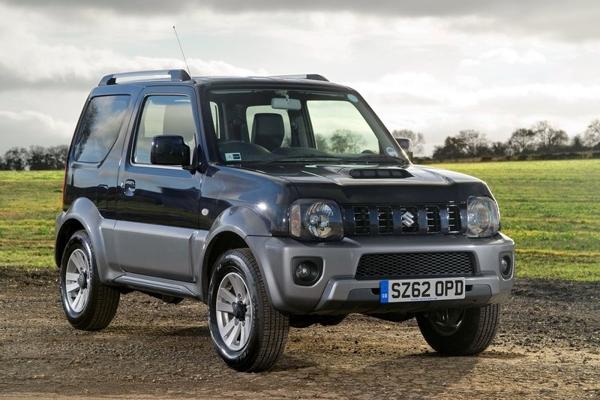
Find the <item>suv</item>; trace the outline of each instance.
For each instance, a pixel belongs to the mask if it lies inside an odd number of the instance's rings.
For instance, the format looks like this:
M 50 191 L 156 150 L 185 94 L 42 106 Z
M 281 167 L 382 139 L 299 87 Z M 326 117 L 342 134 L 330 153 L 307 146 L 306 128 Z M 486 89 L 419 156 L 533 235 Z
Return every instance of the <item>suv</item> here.
M 208 324 L 215 349 L 228 365 L 240 371 L 262 371 L 272 366 L 284 350 L 289 327 L 338 324 L 350 313 L 361 313 L 397 323 L 415 317 L 426 341 L 441 355 L 471 355 L 483 351 L 492 341 L 498 324 L 499 304 L 508 298 L 513 283 L 514 241 L 501 233 L 497 202 L 484 182 L 462 174 L 413 165 L 378 117 L 357 92 L 348 87 L 331 83 L 319 75 L 238 78 L 200 77 L 192 79 L 183 69 L 108 75 L 90 92 L 70 146 L 63 190 L 63 210 L 57 218 L 55 258 L 60 270 L 60 291 L 66 319 L 78 330 L 103 330 L 115 316 L 121 294 L 137 290 L 175 304 L 188 297 L 208 304 Z

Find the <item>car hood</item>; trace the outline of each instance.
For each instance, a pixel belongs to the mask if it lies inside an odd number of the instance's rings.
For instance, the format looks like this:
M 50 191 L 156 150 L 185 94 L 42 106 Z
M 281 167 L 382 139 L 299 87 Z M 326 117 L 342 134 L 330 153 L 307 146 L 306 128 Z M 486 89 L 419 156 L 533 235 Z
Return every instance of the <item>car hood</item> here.
M 273 164 L 252 168 L 255 172 L 289 182 L 296 188 L 298 197 L 311 198 L 325 198 L 334 199 L 341 203 L 389 203 L 394 202 L 417 203 L 465 202 L 469 196 L 492 196 L 486 184 L 474 177 L 451 171 L 416 165 L 412 165 L 405 167 L 382 165 L 281 164 Z
M 373 185 L 391 185 L 395 186 L 418 185 L 439 185 L 446 186 L 458 182 L 480 182 L 479 180 L 470 176 L 450 171 L 415 165 L 407 167 L 401 167 L 385 165 L 342 165 L 320 164 L 274 164 L 255 168 L 255 171 L 281 178 L 294 183 L 333 183 L 340 186 Z

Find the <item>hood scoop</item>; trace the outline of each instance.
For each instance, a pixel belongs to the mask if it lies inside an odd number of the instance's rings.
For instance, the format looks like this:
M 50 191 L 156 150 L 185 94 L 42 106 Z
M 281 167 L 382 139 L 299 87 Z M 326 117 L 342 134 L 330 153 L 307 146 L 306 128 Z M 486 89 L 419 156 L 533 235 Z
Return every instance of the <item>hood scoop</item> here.
M 393 169 L 389 168 L 385 169 L 365 168 L 361 169 L 352 169 L 347 172 L 352 178 L 357 179 L 391 179 L 389 178 L 401 179 L 413 177 L 413 175 L 407 171 L 403 169 Z

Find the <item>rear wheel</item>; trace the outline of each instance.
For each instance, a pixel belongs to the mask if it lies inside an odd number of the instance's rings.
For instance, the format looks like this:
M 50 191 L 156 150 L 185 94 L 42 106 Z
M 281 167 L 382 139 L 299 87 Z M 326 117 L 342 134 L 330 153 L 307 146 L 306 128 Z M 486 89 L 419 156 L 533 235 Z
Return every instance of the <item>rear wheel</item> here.
M 499 321 L 499 305 L 491 304 L 483 307 L 462 309 L 449 309 L 417 315 L 418 324 L 424 338 L 431 347 L 441 354 L 454 356 L 473 355 L 484 351 L 491 343 L 496 333 Z
M 224 253 L 217 262 L 213 271 L 209 288 L 209 327 L 216 351 L 229 366 L 239 371 L 254 372 L 265 370 L 273 366 L 285 348 L 289 325 L 288 318 L 273 308 L 267 295 L 265 286 L 256 261 L 249 249 L 234 249 Z
M 61 302 L 66 316 L 71 325 L 77 329 L 91 331 L 100 330 L 108 326 L 114 317 L 119 304 L 120 292 L 114 288 L 102 284 L 99 278 L 93 249 L 88 235 L 83 229 L 74 233 L 67 244 L 61 261 L 60 276 L 60 286 Z

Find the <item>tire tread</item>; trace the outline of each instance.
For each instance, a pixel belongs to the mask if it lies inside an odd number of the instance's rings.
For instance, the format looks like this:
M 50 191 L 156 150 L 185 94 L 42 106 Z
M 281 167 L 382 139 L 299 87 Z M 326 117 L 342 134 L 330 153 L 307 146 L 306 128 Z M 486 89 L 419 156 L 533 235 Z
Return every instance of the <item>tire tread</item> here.
M 258 372 L 266 370 L 272 367 L 283 353 L 285 348 L 289 329 L 289 318 L 278 311 L 271 304 L 259 266 L 250 249 L 246 248 L 236 248 L 224 253 L 215 265 L 211 280 L 222 265 L 222 260 L 230 256 L 242 260 L 250 271 L 255 284 L 257 306 L 262 310 L 262 314 L 257 321 L 262 321 L 262 326 L 257 330 L 260 335 L 256 340 L 255 349 L 247 349 L 238 355 L 236 359 L 229 360 L 221 354 L 221 350 L 218 345 L 214 345 L 217 351 L 231 367 L 239 371 L 248 372 Z M 218 283 L 211 281 L 210 286 L 212 292 Z
M 490 304 L 482 307 L 467 309 L 463 322 L 464 325 L 455 333 L 449 336 L 445 336 L 438 334 L 432 326 L 429 320 L 423 315 L 418 315 L 417 319 L 420 330 L 427 343 L 436 351 L 443 355 L 460 356 L 476 355 L 484 351 L 492 342 L 496 334 L 499 323 L 500 306 L 497 304 Z
M 65 312 L 70 323 L 76 329 L 87 331 L 96 331 L 101 330 L 107 327 L 113 319 L 117 311 L 120 299 L 120 292 L 116 289 L 100 282 L 95 257 L 95 253 L 86 230 L 75 231 L 65 249 L 61 263 L 61 269 L 70 254 L 68 250 L 77 242 L 82 243 L 84 248 L 89 246 L 89 255 L 91 264 L 93 289 L 91 291 L 89 299 L 85 309 L 80 316 L 72 317 L 65 308 Z

